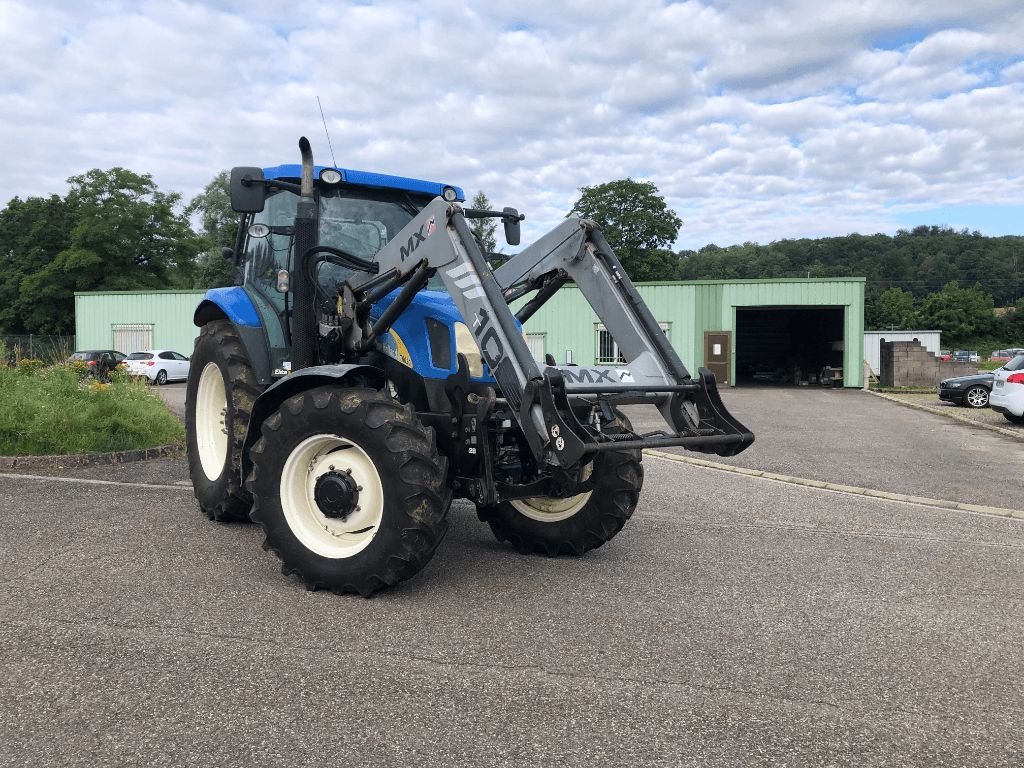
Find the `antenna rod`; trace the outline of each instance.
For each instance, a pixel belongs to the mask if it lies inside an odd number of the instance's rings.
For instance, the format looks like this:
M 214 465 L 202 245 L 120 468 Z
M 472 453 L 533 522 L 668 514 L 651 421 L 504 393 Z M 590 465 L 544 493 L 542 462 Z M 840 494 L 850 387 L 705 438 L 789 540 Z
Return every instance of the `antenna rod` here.
M 318 95 L 316 96 L 326 134 L 332 159 L 332 163 L 335 168 L 337 167 L 335 156 L 334 158 L 333 148 L 329 134 L 321 103 Z

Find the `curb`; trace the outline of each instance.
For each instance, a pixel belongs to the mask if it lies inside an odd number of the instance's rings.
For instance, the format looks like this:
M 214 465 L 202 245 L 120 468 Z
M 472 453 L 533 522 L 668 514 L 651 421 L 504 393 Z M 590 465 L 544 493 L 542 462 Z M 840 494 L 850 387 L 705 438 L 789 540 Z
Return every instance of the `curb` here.
M 183 451 L 182 447 L 177 445 L 165 445 L 149 448 L 110 452 L 100 452 L 77 454 L 34 456 L 0 456 L 0 470 L 15 469 L 55 469 L 73 467 L 116 464 L 179 456 Z
M 910 495 L 802 478 L 748 468 L 651 449 L 647 449 L 643 453 L 655 458 L 752 477 L 766 479 L 789 484 L 829 491 L 950 510 L 962 511 L 991 516 L 1024 520 L 1024 510 L 1020 510 L 958 502 Z
M 870 395 L 910 408 L 928 412 L 963 423 L 988 430 L 1019 441 L 1024 441 L 1024 430 L 1020 431 L 1000 427 L 968 418 L 955 413 L 948 412 L 948 409 L 941 409 L 917 403 L 910 402 L 882 393 L 864 389 Z

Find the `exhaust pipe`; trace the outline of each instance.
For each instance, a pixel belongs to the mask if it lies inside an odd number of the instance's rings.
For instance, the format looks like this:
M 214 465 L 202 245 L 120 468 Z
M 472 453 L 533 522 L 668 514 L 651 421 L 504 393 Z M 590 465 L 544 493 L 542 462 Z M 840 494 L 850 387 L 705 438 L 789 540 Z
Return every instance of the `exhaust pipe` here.
M 299 146 L 301 157 L 302 172 L 301 181 L 301 191 L 300 193 L 302 198 L 313 198 L 313 173 L 314 165 L 312 152 L 310 143 L 306 137 L 300 137 Z
M 292 280 L 294 303 L 294 312 L 291 325 L 292 361 L 292 371 L 308 367 L 314 364 L 316 336 L 315 321 L 315 287 L 307 282 L 306 262 L 308 253 L 318 245 L 317 214 L 313 188 L 314 161 L 310 143 L 306 137 L 300 137 L 299 144 L 302 161 L 302 172 L 299 203 L 295 220 L 293 246 L 293 271 Z

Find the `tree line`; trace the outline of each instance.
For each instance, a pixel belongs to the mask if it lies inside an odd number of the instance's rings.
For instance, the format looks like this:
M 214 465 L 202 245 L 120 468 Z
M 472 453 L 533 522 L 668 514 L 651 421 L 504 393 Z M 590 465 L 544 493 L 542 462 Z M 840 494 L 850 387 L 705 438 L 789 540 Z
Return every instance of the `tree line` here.
M 12 198 L 0 213 L 0 334 L 69 334 L 74 332 L 74 293 L 84 291 L 155 290 L 181 288 L 202 288 L 231 284 L 231 265 L 220 256 L 220 246 L 233 243 L 236 224 L 228 202 L 226 172 L 217 176 L 200 195 L 185 205 L 177 192 L 161 192 L 150 176 L 117 167 L 107 170 L 94 169 L 68 179 L 69 191 L 62 196 Z
M 1024 346 L 1024 236 L 986 237 L 977 232 L 925 225 L 896 233 L 782 240 L 767 244 L 707 245 L 697 250 L 671 250 L 683 223 L 651 182 L 622 179 L 582 189 L 570 213 L 598 221 L 633 281 L 857 276 L 867 278 L 865 316 L 868 328 L 939 328 L 951 344 L 978 338 L 1004 339 L 1007 345 Z M 231 284 L 233 268 L 220 255 L 220 247 L 234 243 L 238 217 L 230 209 L 226 171 L 219 174 L 188 204 L 177 193 L 160 191 L 149 175 L 114 167 L 70 177 L 67 195 L 11 199 L 0 213 L 0 333 L 71 333 L 75 291 L 121 290 L 202 289 Z M 493 223 L 474 220 L 474 229 L 487 250 L 496 250 Z M 470 204 L 483 208 L 491 206 L 481 191 Z M 998 316 L 995 307 L 1011 308 Z

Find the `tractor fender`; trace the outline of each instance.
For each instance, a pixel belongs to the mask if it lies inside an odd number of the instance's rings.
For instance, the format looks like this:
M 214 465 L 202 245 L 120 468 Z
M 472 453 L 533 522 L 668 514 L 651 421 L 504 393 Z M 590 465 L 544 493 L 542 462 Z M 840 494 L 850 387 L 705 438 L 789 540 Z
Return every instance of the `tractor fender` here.
M 249 449 L 260 438 L 262 422 L 277 410 L 285 400 L 304 391 L 323 385 L 332 384 L 340 387 L 357 377 L 373 386 L 382 386 L 386 378 L 385 371 L 375 366 L 360 364 L 339 364 L 307 367 L 278 380 L 264 391 L 254 402 L 242 451 L 242 463 L 243 477 L 247 478 L 252 465 L 249 456 Z
M 214 320 L 227 320 L 232 324 L 241 341 L 250 364 L 260 386 L 265 388 L 271 381 L 269 350 L 265 330 L 255 307 L 243 288 L 239 287 L 211 289 L 207 292 L 196 308 L 193 318 L 194 325 L 200 327 Z

